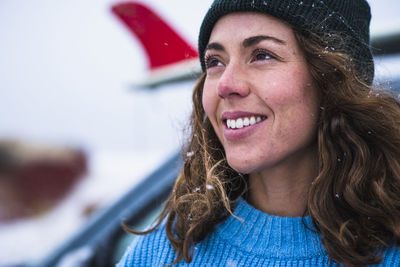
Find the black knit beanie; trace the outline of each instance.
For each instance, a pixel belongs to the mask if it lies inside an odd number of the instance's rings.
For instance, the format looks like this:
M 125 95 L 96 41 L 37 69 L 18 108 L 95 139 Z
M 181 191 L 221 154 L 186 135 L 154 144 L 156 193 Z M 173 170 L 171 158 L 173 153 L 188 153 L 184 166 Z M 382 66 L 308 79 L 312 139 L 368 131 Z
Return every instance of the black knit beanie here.
M 340 50 L 349 55 L 354 62 L 359 76 L 371 85 L 374 75 L 374 65 L 372 55 L 369 44 L 369 27 L 371 16 L 370 7 L 366 0 L 215 0 L 205 16 L 200 29 L 198 48 L 202 69 L 205 70 L 204 54 L 213 28 L 215 24 L 221 17 L 230 13 L 249 11 L 268 14 L 284 21 L 285 21 L 301 32 L 312 32 L 323 38 L 331 34 L 338 34 L 343 37 L 345 50 Z M 335 49 L 335 43 L 329 43 L 330 49 Z

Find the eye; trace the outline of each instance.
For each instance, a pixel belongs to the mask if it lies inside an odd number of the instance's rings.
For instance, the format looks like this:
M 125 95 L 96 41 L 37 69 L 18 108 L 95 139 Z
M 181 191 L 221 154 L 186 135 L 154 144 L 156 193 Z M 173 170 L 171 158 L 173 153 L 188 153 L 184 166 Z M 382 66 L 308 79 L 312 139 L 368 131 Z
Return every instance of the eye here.
M 256 49 L 252 54 L 251 62 L 256 61 L 270 60 L 276 58 L 273 56 L 267 51 L 263 49 Z
M 223 65 L 221 61 L 214 55 L 206 55 L 204 60 L 206 69 L 212 68 L 214 67 L 221 66 Z

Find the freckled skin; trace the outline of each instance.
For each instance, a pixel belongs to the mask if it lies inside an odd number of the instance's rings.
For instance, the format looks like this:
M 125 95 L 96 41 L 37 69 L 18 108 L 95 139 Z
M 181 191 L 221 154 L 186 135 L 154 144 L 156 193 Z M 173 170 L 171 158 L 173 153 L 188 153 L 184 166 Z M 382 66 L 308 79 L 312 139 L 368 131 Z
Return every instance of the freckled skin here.
M 210 50 L 206 51 L 206 55 L 216 55 L 219 65 L 208 68 L 203 93 L 203 105 L 206 113 L 212 124 L 217 135 L 224 147 L 229 165 L 237 171 L 250 174 L 267 172 L 271 172 L 275 169 L 300 171 L 299 166 L 306 166 L 304 173 L 308 173 L 308 167 L 315 164 L 316 152 L 316 121 L 318 117 L 318 93 L 314 85 L 305 60 L 299 48 L 292 29 L 284 22 L 267 15 L 255 13 L 234 13 L 223 17 L 217 22 L 212 32 L 209 43 L 218 43 L 225 47 L 223 51 Z M 230 141 L 224 135 L 223 122 L 220 115 L 227 111 L 245 111 L 267 116 L 267 120 L 263 121 L 259 128 L 250 135 L 240 140 Z M 259 35 L 272 36 L 284 41 L 285 45 L 266 40 L 247 48 L 242 47 L 243 40 L 249 37 Z M 257 60 L 252 60 L 252 53 L 259 48 L 266 49 L 279 57 L 279 59 Z

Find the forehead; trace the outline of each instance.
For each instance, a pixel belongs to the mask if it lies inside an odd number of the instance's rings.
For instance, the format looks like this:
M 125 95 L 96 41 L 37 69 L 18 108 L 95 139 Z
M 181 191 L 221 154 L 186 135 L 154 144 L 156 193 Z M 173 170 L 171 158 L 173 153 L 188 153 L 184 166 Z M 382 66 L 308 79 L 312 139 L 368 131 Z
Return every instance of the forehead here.
M 251 35 L 256 35 L 261 34 L 273 36 L 285 41 L 294 41 L 294 34 L 290 25 L 285 22 L 267 14 L 252 12 L 238 12 L 236 13 L 231 13 L 220 18 L 215 25 L 212 31 L 209 42 L 222 41 L 226 38 L 232 39 L 233 37 L 238 38 L 246 38 Z

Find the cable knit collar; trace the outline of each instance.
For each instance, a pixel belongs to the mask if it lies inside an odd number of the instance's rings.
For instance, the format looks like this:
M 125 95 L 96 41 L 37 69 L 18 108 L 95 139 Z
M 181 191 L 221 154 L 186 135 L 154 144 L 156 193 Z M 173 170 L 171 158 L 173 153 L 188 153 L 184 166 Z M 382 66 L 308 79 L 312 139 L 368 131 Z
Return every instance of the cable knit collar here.
M 284 217 L 274 216 L 261 212 L 250 205 L 242 198 L 238 200 L 234 213 L 238 217 L 243 219 L 243 222 L 236 218 L 231 216 L 224 222 L 217 226 L 216 234 L 231 245 L 241 248 L 243 251 L 263 257 L 268 257 L 280 259 L 288 259 L 311 258 L 326 253 L 321 243 L 319 234 L 309 229 L 314 229 L 310 217 Z

